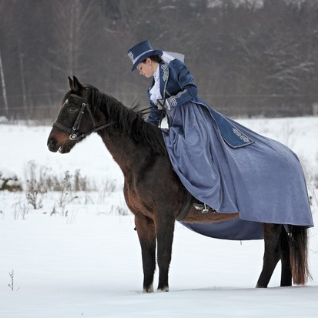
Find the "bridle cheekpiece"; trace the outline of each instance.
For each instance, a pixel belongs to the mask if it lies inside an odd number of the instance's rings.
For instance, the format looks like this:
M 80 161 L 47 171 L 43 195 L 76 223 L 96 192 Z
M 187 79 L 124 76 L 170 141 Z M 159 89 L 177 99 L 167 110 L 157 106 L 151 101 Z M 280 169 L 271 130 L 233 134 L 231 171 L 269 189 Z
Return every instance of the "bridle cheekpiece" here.
M 101 126 L 96 127 L 96 125 L 92 112 L 88 103 L 87 102 L 83 102 L 80 110 L 74 123 L 72 128 L 67 127 L 64 125 L 57 122 L 57 121 L 53 123 L 53 127 L 56 127 L 60 129 L 69 133 L 69 139 L 73 141 L 77 141 L 91 134 L 91 133 L 99 131 L 116 123 L 112 121 L 108 123 Z M 83 115 L 84 115 L 86 110 L 87 110 L 90 116 L 91 120 L 93 124 L 93 128 L 91 131 L 84 133 L 80 133 L 80 131 L 79 131 Z

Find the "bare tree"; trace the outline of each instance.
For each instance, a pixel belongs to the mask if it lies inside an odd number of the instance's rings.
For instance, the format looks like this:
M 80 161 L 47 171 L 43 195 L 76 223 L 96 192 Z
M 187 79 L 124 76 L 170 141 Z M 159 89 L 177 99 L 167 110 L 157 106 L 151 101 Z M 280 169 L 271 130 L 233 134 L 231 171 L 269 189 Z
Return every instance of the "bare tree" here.
M 2 59 L 1 48 L 1 44 L 0 46 L 0 76 L 2 93 L 4 105 L 4 110 L 6 115 L 8 116 L 8 112 L 9 112 L 7 96 L 6 87 L 5 77 L 4 72 Z M 2 17 L 4 10 L 4 0 L 0 1 L 0 17 Z
M 312 0 L 133 0 L 28 0 L 22 1 L 0 0 L 0 112 L 33 118 L 39 115 L 53 117 L 67 85 L 67 76 L 77 75 L 84 82 L 92 84 L 129 105 L 135 100 L 141 100 L 143 105 L 147 105 L 145 93 L 149 80 L 130 72 L 131 63 L 126 53 L 131 46 L 142 40 L 149 39 L 154 48 L 185 53 L 187 65 L 194 76 L 202 98 L 220 111 L 233 115 L 289 115 L 310 114 L 312 103 L 317 102 L 318 70 L 318 1 Z
M 9 111 L 7 98 L 6 87 L 4 74 L 3 67 L 2 59 L 1 54 L 1 46 L 0 49 L 0 75 L 1 83 L 2 93 L 3 97 L 4 105 L 5 114 L 8 115 L 8 111 Z

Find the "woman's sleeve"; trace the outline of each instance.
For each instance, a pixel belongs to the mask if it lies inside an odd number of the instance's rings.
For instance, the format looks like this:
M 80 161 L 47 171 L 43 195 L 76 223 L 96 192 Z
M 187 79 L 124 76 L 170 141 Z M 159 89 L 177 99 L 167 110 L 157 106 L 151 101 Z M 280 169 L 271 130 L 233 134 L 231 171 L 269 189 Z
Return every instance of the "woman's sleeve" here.
M 163 116 L 163 110 L 159 110 L 157 106 L 150 100 L 149 89 L 148 92 L 148 97 L 150 106 L 150 110 L 149 115 L 147 121 L 149 123 L 155 124 L 157 127 L 159 124 L 159 123 Z
M 151 101 L 150 104 L 150 111 L 147 122 L 152 123 L 158 126 L 161 119 L 162 119 L 163 115 L 163 110 L 159 110 Z
M 198 90 L 196 85 L 195 85 L 193 77 L 189 71 L 185 64 L 178 60 L 171 61 L 170 75 L 175 82 L 180 86 L 180 90 L 177 94 L 170 97 L 166 99 L 169 109 L 171 109 L 179 105 L 181 105 L 189 101 L 197 98 Z

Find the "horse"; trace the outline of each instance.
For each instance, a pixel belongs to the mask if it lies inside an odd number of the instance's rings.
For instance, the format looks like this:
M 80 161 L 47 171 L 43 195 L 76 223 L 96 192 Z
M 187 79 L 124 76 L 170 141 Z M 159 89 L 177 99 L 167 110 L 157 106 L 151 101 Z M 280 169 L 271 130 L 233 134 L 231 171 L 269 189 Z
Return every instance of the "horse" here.
M 156 252 L 159 271 L 159 279 L 157 291 L 169 291 L 169 268 L 171 259 L 175 222 L 181 220 L 186 223 L 209 223 L 225 221 L 239 218 L 239 212 L 230 214 L 199 210 L 195 204 L 195 199 L 190 195 L 177 176 L 173 169 L 163 141 L 161 129 L 154 125 L 146 122 L 142 113 L 125 106 L 119 101 L 88 84 L 81 84 L 74 75 L 73 79 L 68 77 L 70 90 L 65 94 L 60 111 L 49 135 L 47 145 L 50 151 L 65 154 L 70 152 L 77 143 L 79 143 L 92 133 L 97 133 L 123 172 L 124 178 L 124 196 L 128 207 L 134 215 L 135 225 L 141 247 L 143 270 L 143 291 L 147 293 L 154 291 L 153 284 L 156 261 Z M 257 288 L 266 288 L 277 264 L 281 259 L 281 277 L 280 286 L 304 285 L 310 276 L 307 260 L 307 228 L 302 226 L 289 226 L 288 233 L 283 224 L 269 224 L 262 224 L 264 243 L 264 253 L 262 270 L 256 285 Z

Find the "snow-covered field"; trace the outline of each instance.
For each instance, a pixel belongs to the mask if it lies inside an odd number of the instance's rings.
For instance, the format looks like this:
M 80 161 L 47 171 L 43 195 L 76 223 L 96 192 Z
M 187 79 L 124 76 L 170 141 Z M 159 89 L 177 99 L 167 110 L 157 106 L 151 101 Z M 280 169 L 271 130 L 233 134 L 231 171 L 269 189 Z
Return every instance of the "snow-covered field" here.
M 26 190 L 31 175 L 56 175 L 62 180 L 66 170 L 73 176 L 79 169 L 81 174 L 95 191 L 65 192 L 60 191 L 39 194 L 38 202 L 41 207 L 35 210 L 27 201 L 26 192 L 10 193 L 3 190 L 0 195 L 0 318 L 22 318 L 125 317 L 265 317 L 318 317 L 318 229 L 310 229 L 309 263 L 313 279 L 304 287 L 279 288 L 280 268 L 276 269 L 269 288 L 260 290 L 254 288 L 262 266 L 263 241 L 226 241 L 210 239 L 196 234 L 176 223 L 175 235 L 170 275 L 170 293 L 142 294 L 142 269 L 140 248 L 132 217 L 125 204 L 122 193 L 123 176 L 97 135 L 90 136 L 69 154 L 65 155 L 49 153 L 45 144 L 51 127 L 32 127 L 8 125 L 0 125 L 0 171 L 17 175 Z M 244 125 L 262 134 L 278 140 L 287 145 L 299 155 L 305 169 L 315 224 L 318 224 L 318 117 L 306 118 L 238 120 Z

